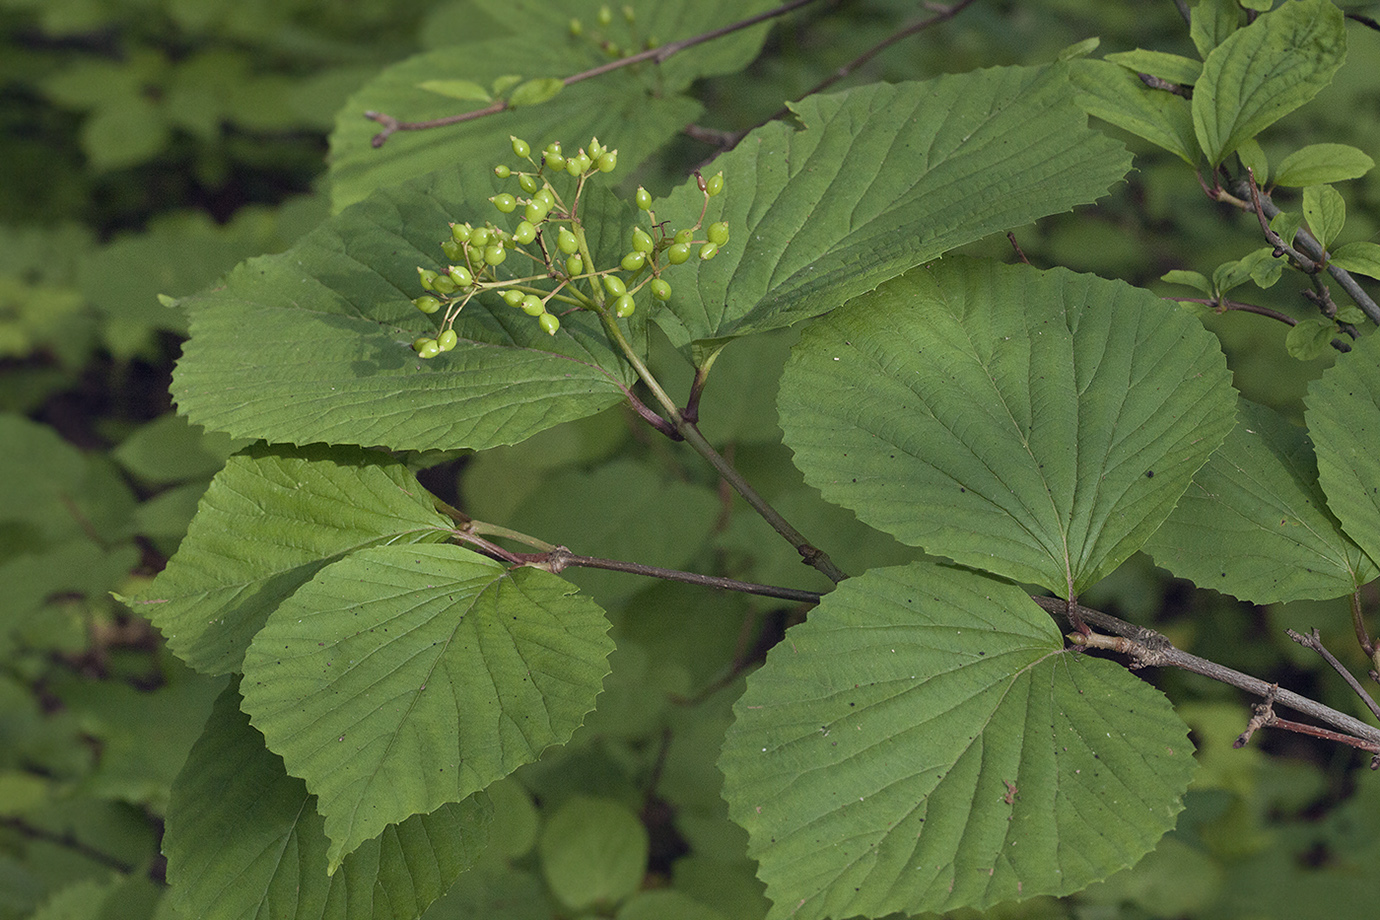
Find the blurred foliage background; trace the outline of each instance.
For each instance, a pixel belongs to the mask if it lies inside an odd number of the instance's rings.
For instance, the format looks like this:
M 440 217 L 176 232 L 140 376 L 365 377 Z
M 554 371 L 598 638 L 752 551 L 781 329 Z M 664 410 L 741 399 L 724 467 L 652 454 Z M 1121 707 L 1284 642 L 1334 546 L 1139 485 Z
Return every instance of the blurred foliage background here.
M 172 301 L 206 286 L 243 259 L 282 250 L 326 216 L 327 136 L 351 94 L 386 65 L 418 52 L 505 31 L 463 0 L 0 0 L 0 707 L 0 918 L 164 916 L 158 843 L 169 787 L 222 684 L 185 670 L 148 625 L 110 599 L 155 574 L 175 550 L 207 482 L 237 445 L 174 416 L 166 388 L 186 325 Z M 714 759 L 743 670 L 799 611 L 595 572 L 575 577 L 610 610 L 620 648 L 599 709 L 573 743 L 522 774 L 498 800 L 506 836 L 490 861 L 432 909 L 435 916 L 552 916 L 551 865 L 541 866 L 540 828 L 573 798 L 626 805 L 649 830 L 650 880 L 692 894 L 724 918 L 759 918 L 766 908 L 738 831 L 724 817 Z M 1152 674 L 1194 728 L 1203 768 L 1176 830 L 1141 865 L 1075 897 L 993 911 L 999 917 L 1333 918 L 1370 916 L 1380 849 L 1380 783 L 1349 750 L 1274 734 L 1232 751 L 1247 714 L 1236 692 L 1189 675 Z M 684 522 L 632 513 L 659 505 L 667 471 L 709 496 L 717 484 L 669 455 L 615 410 L 423 475 L 426 484 L 478 516 L 597 553 L 811 587 L 788 547 L 769 544 L 752 519 L 679 500 Z M 1028 258 L 1183 295 L 1156 280 L 1168 269 L 1211 270 L 1259 246 L 1254 219 L 1209 201 L 1182 162 L 1127 136 L 1137 171 L 1097 208 L 1014 230 Z M 1083 600 L 1166 632 L 1181 646 L 1363 716 L 1349 690 L 1282 632 L 1316 626 L 1343 661 L 1363 671 L 1343 601 L 1256 608 L 1169 578 L 1138 556 Z M 1102 53 L 1140 47 L 1193 55 L 1187 29 L 1172 1 L 979 0 L 951 22 L 896 43 L 854 73 L 848 82 L 911 80 L 998 64 L 1047 62 L 1070 44 L 1096 35 Z M 775 427 L 774 386 L 791 334 L 731 348 L 719 363 L 703 409 L 706 431 L 806 533 L 830 533 L 845 569 L 897 562 L 910 553 L 814 497 L 795 474 Z M 849 0 L 811 5 L 777 25 L 764 55 L 745 72 L 702 82 L 706 129 L 738 131 L 758 123 L 927 10 L 902 0 Z M 1306 143 L 1349 143 L 1380 157 L 1380 33 L 1352 23 L 1348 62 L 1328 91 L 1260 139 L 1273 162 Z M 1300 418 L 1305 387 L 1332 359 L 1297 362 L 1284 349 L 1284 325 L 1232 312 L 1204 319 L 1221 338 L 1241 391 Z M 1380 172 L 1344 185 L 1349 217 L 1344 241 L 1378 239 Z M 714 150 L 688 135 L 658 157 L 638 178 L 664 189 Z M 1248 298 L 1302 319 L 1313 310 L 1288 280 Z M 632 501 L 626 526 L 582 535 L 588 508 Z M 1010 260 L 1011 245 L 999 236 L 969 250 Z M 551 500 L 578 493 L 588 506 Z

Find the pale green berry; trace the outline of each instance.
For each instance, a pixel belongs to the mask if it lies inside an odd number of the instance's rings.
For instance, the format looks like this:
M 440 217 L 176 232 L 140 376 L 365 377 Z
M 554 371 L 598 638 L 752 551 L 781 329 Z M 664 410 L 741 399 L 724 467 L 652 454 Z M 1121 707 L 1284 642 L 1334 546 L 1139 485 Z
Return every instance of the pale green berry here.
M 572 37 L 580 37 L 583 33 L 583 23 L 577 18 L 573 18 L 569 21 L 568 28 L 569 32 Z
M 511 169 L 507 165 L 499 164 L 494 167 L 494 172 L 497 177 L 501 179 L 505 179 L 511 177 Z
M 640 252 L 646 254 L 651 253 L 655 247 L 654 241 L 650 234 L 640 228 L 635 227 L 631 234 L 631 246 L 633 251 Z
M 598 11 L 597 16 L 597 20 L 600 25 L 606 27 L 610 25 L 612 21 L 612 11 L 608 5 L 602 5 Z
M 526 205 L 524 211 L 524 219 L 529 222 L 534 223 L 538 223 L 545 219 L 550 210 L 543 202 L 536 200 L 532 200 Z
M 530 243 L 535 239 L 537 231 L 534 225 L 527 220 L 523 220 L 518 224 L 513 233 L 513 240 L 518 243 L 524 245 Z
M 711 197 L 718 195 L 722 190 L 724 186 L 724 180 L 723 173 L 720 172 L 706 180 L 706 194 Z
M 693 241 L 694 235 L 694 231 L 690 229 L 684 229 L 677 232 L 674 237 L 674 242 L 678 244 L 683 243 L 689 243 Z
M 619 297 L 626 293 L 626 283 L 620 278 L 613 275 L 606 275 L 604 278 L 604 285 L 610 295 L 614 297 Z
M 490 243 L 492 234 L 488 228 L 481 227 L 472 229 L 469 240 L 469 244 L 474 247 L 480 249 L 484 248 Z
M 437 336 L 436 341 L 440 351 L 446 352 L 454 349 L 458 343 L 458 336 L 453 329 L 447 329 Z
M 441 242 L 440 246 L 447 259 L 454 261 L 460 261 L 464 259 L 465 248 L 463 244 L 459 243 L 452 239 L 448 239 Z
M 578 276 L 584 271 L 584 265 L 582 257 L 578 253 L 569 256 L 566 260 L 565 264 L 568 274 L 572 276 Z
M 523 297 L 520 305 L 522 310 L 529 315 L 534 316 L 539 316 L 545 312 L 545 306 L 540 299 L 536 295 L 528 294 Z
M 530 195 L 536 192 L 540 188 L 540 184 L 536 177 L 525 173 L 519 175 L 519 185 L 522 191 Z
M 473 277 L 470 271 L 464 266 L 453 265 L 448 267 L 448 274 L 455 284 L 461 288 L 470 286 L 473 282 Z
M 416 308 L 425 314 L 432 314 L 438 311 L 441 305 L 441 301 L 433 296 L 427 295 L 423 295 L 413 300 L 412 302 Z
M 691 252 L 691 244 L 687 242 L 673 244 L 667 251 L 667 259 L 670 264 L 677 265 L 684 263 L 690 258 Z
M 555 206 L 555 197 L 549 188 L 542 188 L 531 197 L 533 201 L 540 202 L 545 209 L 549 211 Z
M 437 341 L 432 338 L 420 338 L 414 341 L 413 346 L 419 357 L 426 359 L 434 358 L 439 354 L 441 350 Z
M 423 289 L 429 291 L 435 291 L 435 282 L 438 277 L 438 273 L 432 270 L 423 268 L 418 265 L 417 269 L 419 276 L 420 283 Z
M 489 199 L 500 212 L 505 213 L 510 213 L 516 209 L 517 203 L 513 195 L 506 193 L 502 193 Z
M 593 160 L 586 151 L 581 150 L 577 156 L 579 164 L 580 172 L 586 172 L 590 170 L 593 164 Z
M 506 258 L 506 250 L 501 243 L 496 242 L 491 244 L 484 249 L 484 260 L 486 264 L 493 266 L 501 264 Z
M 594 161 L 597 168 L 601 173 L 609 173 L 615 170 L 617 166 L 617 151 L 607 151 L 598 156 Z
M 548 148 L 544 155 L 544 161 L 545 165 L 553 170 L 560 171 L 566 169 L 566 158 L 559 152 L 559 148 L 553 150 Z
M 515 290 L 504 290 L 500 296 L 508 306 L 516 308 L 520 306 L 524 300 L 524 296 L 522 292 Z
M 717 245 L 721 246 L 727 243 L 729 238 L 729 225 L 725 222 L 716 222 L 709 225 L 706 230 L 706 234 L 708 241 Z
M 660 278 L 655 278 L 648 284 L 653 297 L 663 302 L 669 300 L 671 293 L 671 287 L 669 283 Z
M 606 151 L 606 148 L 598 141 L 597 137 L 593 137 L 587 149 L 589 156 L 596 160 L 600 155 Z
M 581 158 L 577 157 L 568 158 L 565 165 L 566 171 L 572 178 L 579 178 L 584 170 L 581 164 Z
M 699 249 L 699 258 L 706 261 L 712 259 L 718 253 L 719 247 L 716 243 L 707 242 Z
M 559 319 L 555 316 L 549 313 L 542 313 L 538 318 L 539 324 L 544 331 L 553 336 L 558 331 L 560 324 Z
M 450 223 L 450 227 L 453 240 L 459 243 L 465 243 L 469 241 L 472 230 L 471 226 L 467 223 L 463 224 Z
M 579 248 L 579 244 L 578 239 L 572 231 L 567 228 L 563 227 L 558 231 L 557 242 L 558 249 L 564 254 L 569 255 L 576 253 Z
M 458 288 L 454 281 L 447 275 L 438 275 L 432 282 L 433 290 L 437 293 L 444 295 L 454 293 Z
M 643 187 L 639 186 L 635 195 L 635 202 L 638 208 L 642 210 L 650 210 L 653 200 L 651 194 Z
M 635 22 L 635 11 L 632 5 L 624 5 L 622 8 L 622 13 L 627 23 L 631 24 Z
M 515 136 L 510 136 L 511 144 L 514 155 L 520 159 L 527 159 L 530 155 L 530 147 L 525 141 L 520 139 Z
M 616 298 L 613 304 L 614 314 L 619 318 L 625 318 L 631 315 L 635 309 L 635 302 L 633 296 L 628 294 L 624 294 Z
M 633 251 L 625 255 L 620 262 L 620 267 L 626 271 L 636 271 L 644 266 L 646 259 L 646 254 L 638 251 Z

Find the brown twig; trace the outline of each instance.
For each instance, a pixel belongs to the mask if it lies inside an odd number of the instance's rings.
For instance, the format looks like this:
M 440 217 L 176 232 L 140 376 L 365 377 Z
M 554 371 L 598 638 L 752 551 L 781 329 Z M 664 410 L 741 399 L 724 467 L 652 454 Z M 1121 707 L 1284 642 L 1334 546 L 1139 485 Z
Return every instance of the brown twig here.
M 1276 320 L 1291 326 L 1297 325 L 1298 320 L 1272 308 L 1228 299 L 1177 297 L 1168 297 L 1167 300 L 1183 303 L 1198 303 L 1212 308 L 1219 313 L 1231 311 L 1249 312 Z M 1351 344 L 1340 338 L 1333 338 L 1330 344 L 1339 352 L 1345 353 L 1351 350 Z
M 1319 630 L 1315 627 L 1307 637 L 1291 629 L 1287 629 L 1286 633 L 1292 640 L 1305 647 L 1315 651 L 1338 673 L 1378 719 L 1380 719 L 1380 706 L 1356 679 L 1322 643 Z

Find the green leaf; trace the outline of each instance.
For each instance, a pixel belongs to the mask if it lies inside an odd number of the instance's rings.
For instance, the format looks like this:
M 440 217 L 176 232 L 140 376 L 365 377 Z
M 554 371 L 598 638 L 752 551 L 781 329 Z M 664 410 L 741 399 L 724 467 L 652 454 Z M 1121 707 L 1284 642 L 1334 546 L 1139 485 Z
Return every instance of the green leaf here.
M 635 375 L 608 346 L 606 334 L 592 313 L 564 316 L 559 335 L 548 336 L 530 318 L 491 295 L 474 298 L 454 325 L 461 345 L 429 362 L 418 358 L 410 346 L 415 337 L 436 332 L 435 321 L 416 310 L 410 299 L 421 294 L 416 266 L 442 268 L 440 240 L 448 235 L 448 222 L 493 211 L 490 204 L 459 187 L 451 170 L 384 193 L 327 221 L 283 254 L 250 261 L 232 273 L 222 287 L 183 301 L 191 316 L 191 337 L 175 370 L 173 388 L 180 409 L 195 423 L 237 436 L 300 444 L 322 441 L 409 450 L 477 448 L 514 443 L 562 421 L 590 415 L 619 401 Z M 605 187 L 596 184 L 586 195 L 595 230 L 611 231 L 617 212 Z
M 1337 332 L 1335 322 L 1325 317 L 1312 317 L 1300 321 L 1292 327 L 1286 337 L 1286 348 L 1291 356 L 1299 360 L 1314 360 L 1326 352 Z
M 324 568 L 271 615 L 245 655 L 244 707 L 272 750 L 282 755 L 290 773 L 305 779 L 325 820 L 330 868 L 388 825 L 463 799 L 535 759 L 550 745 L 564 743 L 590 710 L 608 669 L 606 659 L 612 647 L 602 611 L 561 578 L 532 568 L 509 570 L 503 565 L 453 545 L 374 546 Z
M 1344 198 L 1329 185 L 1315 185 L 1306 187 L 1303 192 L 1303 211 L 1305 219 L 1314 235 L 1325 249 L 1335 240 L 1342 230 L 1346 221 L 1346 208 Z
M 710 201 L 705 221 L 727 220 L 734 236 L 712 261 L 689 263 L 699 282 L 677 281 L 675 297 L 654 317 L 676 345 L 779 328 L 826 311 L 921 262 L 983 236 L 1094 200 L 1124 174 L 1130 162 L 1118 145 L 1086 127 L 1085 115 L 1075 107 L 1062 65 L 1039 69 L 1011 67 L 947 76 L 921 83 L 873 84 L 838 94 L 809 97 L 792 107 L 805 129 L 775 123 L 759 128 L 707 170 L 725 173 L 726 192 Z M 705 198 L 691 181 L 675 191 L 656 214 L 676 226 L 692 226 L 700 217 Z
M 1117 664 L 1066 651 L 1054 622 L 1018 588 L 973 573 L 919 563 L 904 568 L 874 569 L 844 582 L 774 648 L 738 703 L 720 761 L 731 816 L 746 828 L 773 906 L 767 920 L 833 918 L 985 907 L 1003 901 L 1076 891 L 1139 859 L 1172 826 L 1195 766 L 1185 727 L 1162 695 Z
M 176 555 L 148 588 L 134 598 L 121 598 L 135 611 L 153 620 L 171 648 L 192 667 L 209 675 L 238 671 L 247 645 L 274 608 L 331 561 L 369 545 L 436 539 L 449 531 L 450 522 L 433 511 L 430 497 L 401 462 L 377 454 L 351 449 L 330 450 L 319 445 L 300 449 L 258 446 L 232 458 L 212 482 Z
M 1256 140 L 1252 138 L 1243 141 L 1238 145 L 1236 153 L 1240 159 L 1242 166 L 1248 168 L 1259 186 L 1264 187 L 1269 180 L 1270 175 L 1268 158 Z
M 1172 513 L 1145 546 L 1157 564 L 1176 575 L 1258 605 L 1304 599 L 1326 599 L 1347 594 L 1380 573 L 1375 564 L 1344 533 L 1328 507 L 1318 477 L 1316 458 L 1305 432 L 1270 409 L 1242 399 L 1239 404 L 1237 426 L 1198 474 Z
M 508 99 L 510 107 L 515 108 L 538 105 L 548 101 L 560 93 L 566 86 L 560 78 L 539 78 L 524 82 L 516 87 Z
M 360 115 L 374 110 L 411 123 L 452 116 L 465 110 L 443 97 L 417 88 L 420 83 L 460 81 L 488 84 L 511 72 L 514 62 L 531 60 L 534 39 L 530 35 L 450 46 L 414 56 L 382 71 L 352 97 L 340 112 L 331 139 L 330 171 L 332 205 L 338 212 L 382 187 L 394 186 L 439 169 L 458 174 L 462 185 L 482 190 L 483 199 L 494 193 L 492 165 L 509 154 L 509 134 L 527 138 L 538 151 L 550 141 L 561 141 L 573 150 L 594 135 L 619 150 L 620 168 L 630 170 L 697 117 L 702 110 L 698 102 L 679 95 L 654 93 L 639 76 L 623 69 L 564 88 L 559 106 L 526 105 L 499 115 L 426 130 L 402 131 L 390 136 L 381 149 L 371 143 L 382 126 Z M 592 45 L 574 45 L 565 36 L 541 47 L 542 68 L 550 73 L 577 73 L 606 62 Z M 501 96 L 510 87 L 494 82 L 494 95 Z M 564 17 L 551 16 L 548 4 L 547 15 L 563 28 Z
M 417 84 L 418 88 L 450 98 L 465 100 L 487 102 L 491 101 L 491 96 L 481 85 L 470 80 L 451 79 L 447 80 L 433 80 L 423 80 Z
M 1330 254 L 1330 263 L 1348 271 L 1380 279 L 1380 244 L 1362 241 L 1345 244 Z
M 1240 12 L 1235 0 L 1199 0 L 1193 6 L 1190 19 L 1190 32 L 1191 38 L 1200 56 L 1205 59 L 1209 56 L 1211 52 L 1237 31 L 1240 21 Z
M 1360 339 L 1349 354 L 1344 355 L 1311 384 L 1306 398 L 1306 420 L 1314 440 L 1321 483 L 1331 509 L 1349 537 L 1357 542 L 1373 559 L 1380 560 L 1380 458 L 1376 452 L 1380 431 L 1380 336 L 1372 335 Z
M 1212 283 L 1201 272 L 1182 270 L 1172 270 L 1161 277 L 1164 282 L 1189 286 L 1207 295 L 1211 296 L 1213 292 Z
M 1301 212 L 1293 212 L 1281 211 L 1270 220 L 1270 228 L 1286 241 L 1292 242 L 1303 225 L 1304 218 Z
M 625 805 L 614 800 L 577 796 L 567 801 L 551 816 L 542 832 L 539 849 L 543 873 L 554 894 L 569 909 L 576 912 L 597 907 L 608 908 L 634 893 L 641 885 L 646 873 L 650 844 L 646 828 L 638 816 Z
M 146 162 L 161 153 L 171 139 L 171 132 L 163 113 L 157 105 L 142 95 L 132 95 L 102 106 L 91 115 L 82 126 L 81 137 L 82 148 L 93 170 L 101 172 L 131 167 Z
M 1301 187 L 1347 180 L 1362 177 L 1374 166 L 1374 160 L 1358 148 L 1345 144 L 1325 143 L 1305 146 L 1286 157 L 1280 165 L 1274 183 L 1279 186 Z
M 163 849 L 168 859 L 169 899 L 181 916 L 220 920 L 266 917 L 320 920 L 412 920 L 477 859 L 487 838 L 492 810 L 483 793 L 391 827 L 347 857 L 334 876 L 327 876 L 327 840 L 314 801 L 301 780 L 287 775 L 280 758 L 268 751 L 238 707 L 239 697 L 234 686 L 225 689 L 173 788 Z
M 1134 73 L 1146 73 L 1173 83 L 1191 86 L 1199 79 L 1203 66 L 1202 61 L 1164 52 L 1140 49 L 1131 51 L 1105 55 L 1105 60 L 1127 69 Z
M 785 437 L 809 483 L 869 524 L 930 552 L 1019 581 L 1037 583 L 1066 598 L 1080 592 L 1133 553 L 1164 520 L 1199 468 L 1231 430 L 1235 399 L 1218 342 L 1195 319 L 1149 292 L 1087 275 L 949 258 L 906 274 L 806 329 L 784 374 L 779 405 Z
M 1303 105 L 1329 83 L 1345 58 L 1345 17 L 1330 0 L 1295 0 L 1259 17 L 1254 23 L 1231 34 L 1206 57 L 1202 76 L 1195 86 L 1192 102 L 1194 125 L 1200 145 L 1214 167 L 1246 140 L 1255 136 L 1283 116 Z
M 1199 152 L 1194 132 L 1189 100 L 1168 91 L 1150 89 L 1133 73 L 1105 61 L 1086 60 L 1075 62 L 1070 69 L 1071 79 L 1078 91 L 1077 102 L 1088 114 L 1102 119 L 1173 153 L 1190 165 L 1197 163 Z

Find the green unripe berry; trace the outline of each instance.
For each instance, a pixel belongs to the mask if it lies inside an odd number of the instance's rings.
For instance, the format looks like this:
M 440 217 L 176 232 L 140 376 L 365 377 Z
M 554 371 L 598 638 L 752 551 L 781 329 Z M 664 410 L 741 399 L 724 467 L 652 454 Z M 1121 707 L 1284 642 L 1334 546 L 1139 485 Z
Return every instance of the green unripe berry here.
M 500 296 L 508 306 L 516 308 L 520 306 L 524 299 L 524 294 L 519 291 L 510 289 L 502 292 Z
M 597 20 L 600 26 L 606 27 L 610 25 L 612 21 L 612 11 L 608 5 L 602 5 L 598 11 L 597 16 Z
M 438 311 L 441 305 L 441 301 L 433 296 L 427 295 L 423 295 L 413 300 L 412 302 L 416 308 L 425 314 L 432 314 Z
M 610 295 L 616 298 L 626 293 L 626 283 L 620 278 L 613 275 L 606 275 L 604 278 L 604 285 Z
M 566 160 L 565 168 L 567 173 L 573 178 L 579 178 L 584 170 L 581 164 L 581 158 L 577 157 L 573 157 Z
M 520 139 L 515 136 L 510 136 L 511 144 L 514 155 L 520 159 L 527 159 L 530 155 L 530 147 L 525 141 Z
M 517 203 L 513 195 L 506 193 L 502 193 L 489 199 L 500 212 L 505 213 L 510 213 L 516 209 Z
M 435 271 L 423 268 L 418 265 L 417 269 L 419 276 L 420 283 L 423 289 L 429 291 L 436 291 L 434 285 L 439 275 Z
M 648 254 L 652 252 L 655 246 L 652 236 L 640 228 L 634 228 L 631 235 L 631 244 L 634 251 Z
M 677 232 L 674 237 L 674 242 L 678 244 L 692 242 L 694 237 L 694 231 L 690 229 L 684 229 Z
M 539 200 L 533 200 L 526 205 L 524 211 L 524 219 L 529 222 L 538 223 L 545 219 L 549 211 L 549 207 Z
M 633 251 L 625 255 L 620 262 L 620 267 L 626 271 L 636 271 L 642 267 L 646 260 L 646 254 L 638 251 Z
M 441 241 L 440 245 L 443 252 L 450 261 L 463 261 L 465 254 L 465 248 L 463 244 L 459 243 L 452 239 Z
M 437 341 L 431 338 L 420 338 L 414 341 L 413 346 L 419 357 L 426 359 L 433 358 L 439 354 L 441 350 Z
M 648 284 L 653 297 L 660 301 L 668 301 L 671 295 L 671 287 L 669 283 L 660 278 L 655 278 Z
M 596 137 L 591 140 L 589 147 L 588 145 L 587 151 L 590 157 L 596 160 L 603 153 L 607 150 Z
M 622 8 L 622 13 L 627 23 L 632 24 L 635 20 L 635 11 L 633 6 L 629 4 L 625 4 Z
M 530 243 L 535 239 L 537 231 L 534 225 L 527 220 L 523 220 L 518 224 L 513 233 L 513 240 L 517 243 L 523 245 Z
M 529 315 L 534 316 L 542 315 L 545 311 L 545 306 L 540 299 L 535 295 L 529 294 L 524 296 L 521 302 L 521 309 Z
M 453 265 L 448 268 L 448 274 L 458 287 L 470 287 L 473 283 L 473 277 L 470 270 L 463 266 Z
M 563 227 L 558 231 L 557 242 L 558 249 L 565 255 L 571 255 L 577 252 L 579 248 L 579 243 L 577 238 L 573 232 L 567 228 Z
M 472 229 L 469 239 L 469 244 L 474 247 L 481 249 L 487 246 L 491 240 L 491 231 L 483 227 Z
M 724 180 L 723 173 L 720 172 L 706 180 L 706 194 L 711 197 L 718 195 L 722 190 L 724 186 Z
M 583 23 L 577 18 L 572 18 L 569 22 L 568 29 L 571 36 L 577 38 L 583 34 Z
M 690 258 L 691 252 L 691 244 L 687 242 L 673 244 L 667 251 L 667 259 L 670 264 L 677 265 L 684 263 Z
M 458 343 L 458 336 L 453 329 L 447 329 L 437 336 L 436 341 L 439 351 L 446 352 L 454 349 Z
M 536 177 L 525 173 L 519 175 L 519 185 L 522 191 L 530 195 L 536 192 L 540 185 Z
M 447 295 L 455 292 L 459 288 L 448 275 L 438 275 L 432 282 L 433 289 L 436 293 Z
M 642 210 L 649 210 L 653 200 L 651 194 L 643 187 L 639 186 L 635 194 L 635 202 L 638 208 Z
M 549 211 L 555 206 L 555 197 L 549 188 L 541 188 L 532 196 L 532 200 L 541 203 L 543 207 Z
M 484 260 L 486 264 L 493 266 L 501 264 L 506 258 L 506 250 L 500 241 L 491 244 L 484 249 Z
M 609 173 L 615 170 L 617 166 L 617 151 L 608 151 L 599 155 L 595 160 L 595 165 L 601 173 Z
M 709 225 L 706 231 L 706 235 L 709 242 L 721 246 L 727 243 L 729 238 L 729 225 L 725 222 L 716 222 Z
M 590 170 L 593 165 L 593 160 L 586 151 L 581 150 L 576 158 L 579 164 L 580 172 L 586 172 Z
M 628 294 L 623 294 L 615 299 L 613 303 L 614 314 L 619 318 L 625 318 L 631 315 L 635 309 L 635 302 L 633 296 Z
M 582 257 L 578 253 L 569 256 L 566 260 L 565 264 L 568 274 L 572 276 L 578 276 L 584 271 L 584 265 Z
M 453 240 L 458 243 L 465 243 L 469 241 L 472 230 L 469 224 L 461 224 L 451 223 L 450 227 Z
M 499 164 L 494 167 L 494 172 L 497 177 L 501 179 L 505 179 L 511 177 L 511 169 L 507 165 Z
M 553 336 L 558 331 L 560 324 L 559 319 L 555 316 L 549 313 L 542 313 L 538 318 L 539 324 L 544 331 Z
M 699 249 L 699 258 L 706 261 L 712 259 L 718 252 L 719 246 L 712 242 L 707 242 Z
M 558 150 L 553 152 L 549 149 L 545 152 L 544 159 L 544 164 L 553 170 L 560 171 L 566 169 L 566 159 Z

